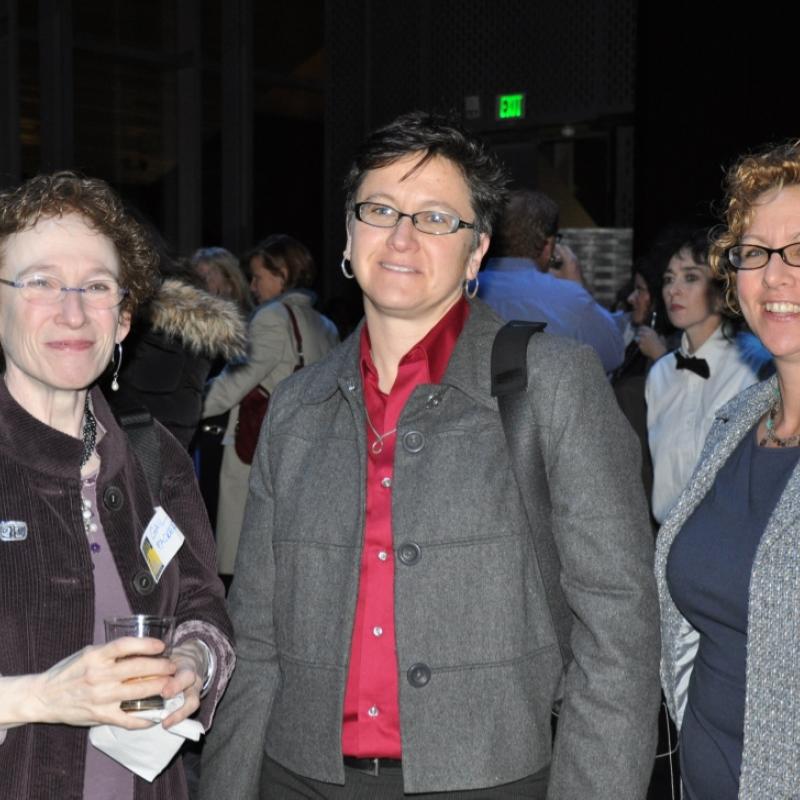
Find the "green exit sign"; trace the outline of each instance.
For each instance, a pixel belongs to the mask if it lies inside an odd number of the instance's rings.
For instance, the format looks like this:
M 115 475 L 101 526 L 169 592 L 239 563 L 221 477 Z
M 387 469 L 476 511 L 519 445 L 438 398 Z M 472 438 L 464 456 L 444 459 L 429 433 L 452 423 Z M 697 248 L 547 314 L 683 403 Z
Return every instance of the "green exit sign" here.
M 497 119 L 501 120 L 508 119 L 520 119 L 525 117 L 525 93 L 497 95 Z

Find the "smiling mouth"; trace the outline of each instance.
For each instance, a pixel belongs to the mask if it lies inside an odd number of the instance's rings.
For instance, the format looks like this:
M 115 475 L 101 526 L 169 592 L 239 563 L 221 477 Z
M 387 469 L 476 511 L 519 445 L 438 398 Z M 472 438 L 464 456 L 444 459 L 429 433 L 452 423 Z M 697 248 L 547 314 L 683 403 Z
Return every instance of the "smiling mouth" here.
M 417 271 L 410 267 L 382 262 L 381 263 L 381 267 L 389 271 L 402 274 L 409 274 L 414 273 Z
M 766 311 L 773 313 L 781 313 L 785 314 L 800 313 L 800 305 L 786 302 L 771 302 L 764 305 Z
M 60 340 L 58 341 L 52 341 L 48 343 L 48 346 L 54 349 L 69 351 L 82 351 L 90 349 L 93 345 L 93 342 L 89 340 Z

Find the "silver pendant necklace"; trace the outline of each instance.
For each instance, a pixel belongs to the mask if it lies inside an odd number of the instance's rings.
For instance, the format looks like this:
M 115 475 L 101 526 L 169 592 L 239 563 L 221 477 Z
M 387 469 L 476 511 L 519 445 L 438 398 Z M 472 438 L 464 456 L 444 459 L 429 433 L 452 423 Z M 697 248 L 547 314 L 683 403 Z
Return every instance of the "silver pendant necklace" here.
M 383 443 L 385 439 L 393 434 L 397 432 L 397 427 L 391 429 L 382 434 L 378 432 L 371 420 L 365 404 L 364 408 L 366 419 L 369 427 L 375 437 L 375 439 L 370 447 L 371 450 L 374 455 L 379 455 L 383 450 Z

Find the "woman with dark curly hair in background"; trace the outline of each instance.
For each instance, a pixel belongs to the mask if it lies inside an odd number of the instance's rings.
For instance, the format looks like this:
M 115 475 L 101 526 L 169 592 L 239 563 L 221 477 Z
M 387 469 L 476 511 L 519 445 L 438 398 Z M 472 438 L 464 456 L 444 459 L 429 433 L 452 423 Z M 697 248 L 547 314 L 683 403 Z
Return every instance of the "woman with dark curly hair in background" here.
M 0 387 L 0 624 L 4 639 L 0 654 L 0 796 L 11 798 L 81 797 L 122 800 L 181 799 L 188 793 L 179 758 L 149 784 L 89 744 L 88 727 L 104 724 L 139 730 L 153 724 L 121 710 L 121 702 L 154 695 L 171 698 L 182 691 L 185 703 L 162 722 L 168 728 L 196 712 L 206 728 L 233 668 L 232 632 L 215 572 L 213 541 L 187 453 L 161 426 L 154 428 L 162 477 L 158 497 L 152 493 L 142 463 L 95 384 L 129 330 L 132 313 L 156 288 L 156 258 L 147 235 L 105 182 L 64 172 L 34 178 L 18 188 L 0 193 L 0 343 L 6 363 Z M 135 613 L 176 617 L 175 647 L 162 659 L 164 644 L 154 639 L 125 638 L 105 643 L 103 619 Z M 162 551 L 163 569 L 153 575 L 140 549 L 146 529 L 166 516 L 170 539 L 179 547 L 170 558 Z

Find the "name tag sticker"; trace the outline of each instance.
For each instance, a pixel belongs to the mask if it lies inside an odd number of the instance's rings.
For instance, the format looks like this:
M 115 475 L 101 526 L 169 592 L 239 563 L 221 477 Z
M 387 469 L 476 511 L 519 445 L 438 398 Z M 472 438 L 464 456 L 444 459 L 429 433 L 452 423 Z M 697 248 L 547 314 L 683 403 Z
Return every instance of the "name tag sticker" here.
M 158 506 L 142 537 L 140 548 L 152 576 L 157 584 L 163 572 L 183 544 L 185 537 L 161 506 Z

